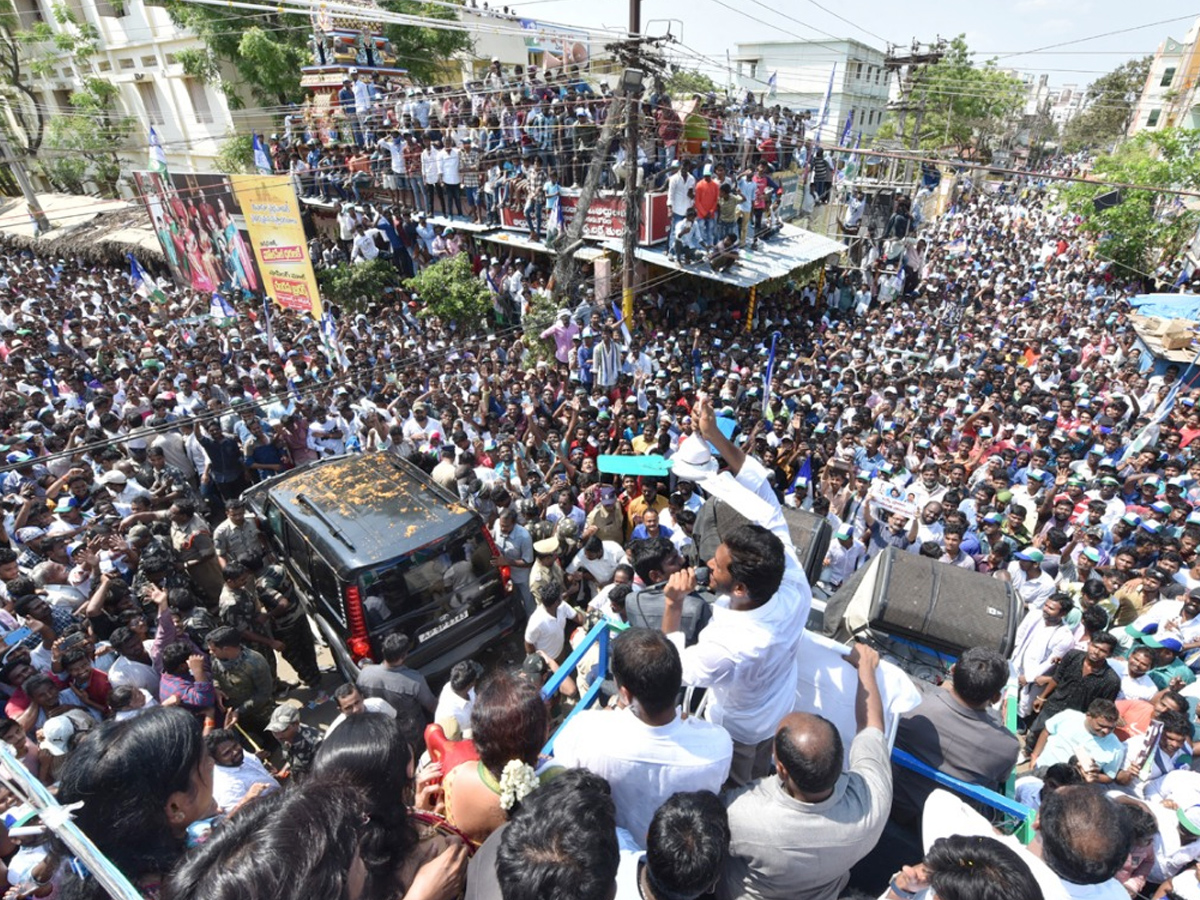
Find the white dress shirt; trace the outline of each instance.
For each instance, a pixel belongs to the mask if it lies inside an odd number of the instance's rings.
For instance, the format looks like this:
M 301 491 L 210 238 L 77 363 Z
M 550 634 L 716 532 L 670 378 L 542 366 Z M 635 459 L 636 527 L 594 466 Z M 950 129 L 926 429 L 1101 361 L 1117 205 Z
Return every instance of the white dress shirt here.
M 671 723 L 661 726 L 648 725 L 627 708 L 618 710 L 590 710 L 573 717 L 556 738 L 554 748 L 555 762 L 568 767 L 583 767 L 605 778 L 611 785 L 618 827 L 627 829 L 640 847 L 644 847 L 651 820 L 660 805 L 676 792 L 706 790 L 717 794 L 729 773 L 733 749 L 729 734 L 722 727 L 694 718 L 682 719 L 677 716 Z

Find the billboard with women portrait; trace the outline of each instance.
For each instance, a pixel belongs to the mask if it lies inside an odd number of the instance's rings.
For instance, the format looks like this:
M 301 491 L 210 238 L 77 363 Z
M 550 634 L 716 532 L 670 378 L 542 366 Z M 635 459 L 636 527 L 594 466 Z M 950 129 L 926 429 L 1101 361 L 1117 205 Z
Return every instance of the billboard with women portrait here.
M 226 174 L 134 172 L 134 179 L 162 248 L 176 284 L 207 294 L 218 291 L 224 294 L 262 292 L 263 286 L 246 229 L 242 210 Z

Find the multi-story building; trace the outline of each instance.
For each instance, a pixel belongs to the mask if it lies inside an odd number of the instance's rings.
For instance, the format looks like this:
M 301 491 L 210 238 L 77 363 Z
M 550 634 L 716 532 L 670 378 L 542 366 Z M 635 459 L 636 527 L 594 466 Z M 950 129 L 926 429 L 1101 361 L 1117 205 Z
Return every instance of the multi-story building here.
M 115 111 L 133 118 L 137 123 L 121 155 L 131 169 L 146 167 L 149 129 L 153 126 L 166 152 L 169 167 L 178 171 L 211 172 L 222 141 L 236 131 L 272 128 L 272 120 L 233 112 L 221 86 L 187 75 L 178 55 L 184 50 L 202 50 L 204 45 L 196 35 L 173 24 L 164 9 L 141 0 L 12 0 L 19 27 L 26 30 L 44 22 L 57 32 L 76 28 L 72 22 L 91 24 L 97 31 L 96 51 L 80 64 L 66 55 L 29 78 L 35 102 L 47 121 L 54 116 L 76 113 L 70 102 L 88 76 L 100 78 L 116 86 Z M 56 54 L 51 43 L 24 43 L 21 48 L 27 62 Z M 55 10 L 60 5 L 70 16 L 64 23 Z M 11 109 L 5 110 L 15 131 Z
M 817 115 L 829 90 L 830 102 L 821 138 L 825 143 L 836 143 L 844 129 L 848 116 L 852 116 L 851 132 L 856 137 L 861 130 L 864 140 L 874 135 L 887 111 L 889 80 L 884 64 L 884 52 L 854 39 L 841 40 L 740 43 L 731 58 L 735 82 L 742 93 L 751 92 L 758 96 L 768 93 L 771 77 L 775 76 L 775 99 L 768 102 L 797 111 L 811 110 L 814 119 L 807 132 L 815 134 Z
M 1200 98 L 1196 97 L 1197 78 L 1200 72 L 1200 19 L 1197 19 L 1182 39 L 1167 37 L 1159 46 L 1155 54 L 1144 86 L 1131 115 L 1127 133 L 1131 136 L 1141 131 L 1175 127 L 1200 128 Z

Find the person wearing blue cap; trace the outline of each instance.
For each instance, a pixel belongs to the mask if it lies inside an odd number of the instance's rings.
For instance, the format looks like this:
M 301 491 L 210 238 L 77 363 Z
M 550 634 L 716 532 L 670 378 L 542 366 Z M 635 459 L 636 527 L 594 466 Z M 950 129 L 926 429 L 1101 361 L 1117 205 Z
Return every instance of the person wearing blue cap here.
M 1014 590 L 1022 599 L 1026 609 L 1040 609 L 1045 601 L 1054 593 L 1055 581 L 1041 568 L 1045 557 L 1043 552 L 1033 547 L 1029 547 L 1014 554 L 1007 570 Z

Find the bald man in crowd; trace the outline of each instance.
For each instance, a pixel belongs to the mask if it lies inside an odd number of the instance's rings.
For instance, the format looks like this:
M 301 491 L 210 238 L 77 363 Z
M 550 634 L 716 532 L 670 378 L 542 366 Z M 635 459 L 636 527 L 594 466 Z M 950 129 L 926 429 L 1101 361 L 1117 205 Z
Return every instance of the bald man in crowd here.
M 823 716 L 792 712 L 781 721 L 774 740 L 775 773 L 732 792 L 726 799 L 731 831 L 730 857 L 717 893 L 720 900 L 837 900 L 847 883 L 851 867 L 874 847 L 887 821 L 892 799 L 892 780 L 880 692 L 876 678 L 879 656 L 874 649 L 859 643 L 846 660 L 857 669 L 859 687 L 856 708 L 858 732 L 851 745 L 847 770 L 842 739 L 835 726 Z

